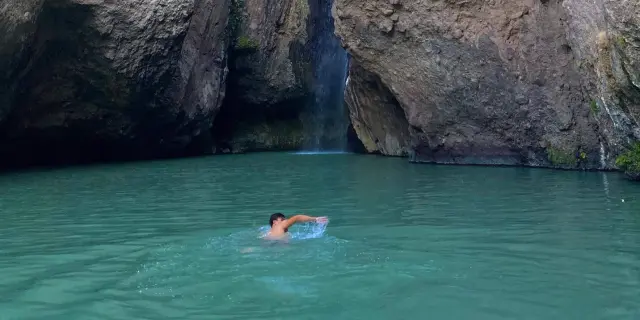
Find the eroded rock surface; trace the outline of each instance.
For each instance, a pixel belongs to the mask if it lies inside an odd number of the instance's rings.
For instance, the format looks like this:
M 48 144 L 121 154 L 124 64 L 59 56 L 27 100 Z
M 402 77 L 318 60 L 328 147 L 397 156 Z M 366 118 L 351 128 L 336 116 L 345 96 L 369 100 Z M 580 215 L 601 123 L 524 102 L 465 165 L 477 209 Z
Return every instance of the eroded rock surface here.
M 597 56 L 598 33 L 588 29 L 623 32 L 626 45 L 624 63 L 608 62 L 613 66 L 620 65 L 632 70 L 637 52 L 637 1 L 605 1 L 605 7 L 615 11 L 627 11 L 613 19 L 605 19 L 597 6 L 581 1 L 518 1 L 413 1 L 391 0 L 380 1 L 338 0 L 334 9 L 337 33 L 359 66 L 377 77 L 399 103 L 409 125 L 411 154 L 414 160 L 453 163 L 505 164 L 577 168 L 610 168 L 614 159 L 606 154 L 617 144 L 611 136 L 628 135 L 638 129 L 632 112 L 619 108 L 628 119 L 626 127 L 607 130 L 592 100 L 603 80 L 602 73 L 584 64 L 585 56 Z M 350 102 L 354 124 L 362 120 L 369 111 L 361 104 Z M 352 70 L 350 87 L 362 83 L 362 73 Z M 365 124 L 369 127 L 384 131 L 373 115 Z M 379 98 L 368 98 L 372 101 L 389 100 L 384 89 L 378 91 Z M 638 100 L 627 92 L 627 110 Z M 599 25 L 596 18 L 603 18 Z M 627 91 L 634 91 L 627 85 Z
M 303 144 L 300 114 L 303 110 L 311 88 L 312 79 L 310 65 L 311 61 L 308 44 L 308 25 L 309 7 L 306 1 L 290 0 L 276 2 L 264 0 L 233 0 L 230 21 L 231 42 L 228 92 L 222 112 L 216 120 L 214 130 L 218 152 L 230 152 L 239 153 L 249 151 L 288 149 L 296 149 Z
M 640 3 L 636 1 L 599 1 L 569 0 L 563 2 L 568 22 L 567 35 L 578 63 L 582 77 L 585 92 L 589 95 L 591 108 L 601 131 L 603 145 L 602 157 L 603 163 L 609 164 L 615 160 L 615 156 L 632 146 L 633 142 L 640 139 L 640 51 Z
M 239 103 L 266 106 L 276 105 L 285 101 L 303 97 L 309 92 L 310 80 L 310 75 L 304 73 L 310 71 L 307 65 L 310 59 L 305 48 L 308 40 L 307 25 L 309 10 L 309 6 L 306 1 L 300 0 L 270 1 L 266 0 L 234 0 L 231 18 L 231 26 L 234 33 L 232 41 L 232 62 L 231 69 L 236 72 L 230 79 L 230 92 Z
M 288 0 L 275 2 L 263 0 L 234 0 L 231 22 L 233 34 L 228 92 L 223 109 L 214 126 L 218 147 L 221 152 L 241 152 L 263 150 L 291 150 L 307 148 L 317 148 L 316 144 L 337 145 L 336 141 L 345 139 L 348 122 L 338 123 L 335 119 L 346 118 L 346 110 L 336 107 L 343 104 L 342 90 L 346 68 L 336 69 L 337 64 L 346 63 L 346 54 L 333 34 L 333 23 L 331 19 L 331 2 L 324 0 Z
M 3 76 L 8 69 L 10 79 L 2 78 L 18 89 L 13 95 L 1 94 L 5 105 L 0 109 L 9 110 L 1 120 L 0 160 L 9 165 L 27 165 L 42 162 L 47 163 L 171 156 L 205 152 L 202 148 L 211 148 L 210 127 L 224 96 L 228 37 L 225 31 L 229 12 L 229 0 L 108 1 L 88 0 L 47 0 L 40 6 L 32 0 L 33 8 L 41 8 L 36 18 L 23 19 L 0 43 L 12 42 L 12 36 L 27 44 L 14 51 L 21 67 L 14 69 L 14 63 L 0 65 Z M 16 25 L 15 20 L 7 19 L 11 11 L 1 16 L 3 25 Z
M 403 110 L 395 98 L 384 85 L 377 76 L 367 71 L 353 62 L 350 71 L 349 83 L 345 93 L 345 99 L 350 107 L 350 116 L 354 130 L 367 152 L 398 156 L 408 156 L 410 151 L 410 144 L 409 125 Z

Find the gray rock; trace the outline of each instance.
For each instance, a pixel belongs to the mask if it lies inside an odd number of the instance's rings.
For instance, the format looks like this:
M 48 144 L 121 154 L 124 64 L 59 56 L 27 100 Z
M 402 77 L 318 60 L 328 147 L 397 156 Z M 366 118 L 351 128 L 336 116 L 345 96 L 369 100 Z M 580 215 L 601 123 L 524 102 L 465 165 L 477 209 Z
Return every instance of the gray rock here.
M 584 88 L 590 95 L 592 108 L 606 149 L 606 162 L 611 163 L 615 160 L 615 156 L 639 139 L 640 109 L 640 4 L 636 1 L 621 1 L 609 0 L 594 2 L 583 0 L 571 0 L 563 2 L 567 17 L 568 40 L 579 63 Z
M 325 126 L 325 122 L 334 123 L 334 112 L 345 111 L 326 106 L 322 115 L 315 112 L 313 104 L 326 98 L 328 92 L 333 92 L 336 83 L 327 84 L 324 78 L 333 76 L 331 68 L 342 60 L 331 51 L 334 44 L 344 53 L 335 39 L 327 39 L 327 35 L 333 35 L 333 23 L 328 19 L 330 8 L 325 0 L 288 0 L 276 2 L 261 0 L 235 0 L 231 18 L 238 25 L 234 32 L 230 57 L 230 69 L 228 92 L 221 114 L 216 119 L 214 129 L 217 144 L 228 145 L 237 153 L 258 150 L 288 150 L 309 147 L 317 141 L 337 144 L 344 135 L 349 123 L 338 131 L 333 128 L 317 129 Z M 323 131 L 322 137 L 316 137 L 311 133 Z M 343 69 L 342 76 L 347 71 Z M 341 116 L 346 117 L 346 111 Z
M 528 99 L 527 97 L 521 94 L 517 95 L 516 94 L 515 100 L 519 105 L 523 105 L 527 104 L 529 100 Z
M 298 148 L 304 143 L 301 116 L 312 89 L 311 50 L 309 43 L 310 8 L 307 1 L 288 0 L 275 2 L 263 0 L 233 0 L 230 20 L 232 37 L 229 63 L 230 67 L 227 96 L 222 109 L 214 124 L 215 144 L 228 146 L 233 153 L 268 150 L 289 150 Z
M 0 96 L 6 104 L 0 108 L 12 112 L 3 116 L 0 138 L 0 158 L 12 165 L 57 161 L 62 162 L 183 155 L 192 152 L 200 153 L 210 147 L 210 127 L 224 96 L 226 74 L 227 38 L 226 31 L 230 0 L 211 0 L 121 1 L 116 3 L 100 1 L 59 0 L 45 2 L 38 11 L 40 1 L 27 1 L 31 8 L 2 12 L 0 24 L 16 26 L 0 42 L 14 44 L 10 48 L 16 58 L 0 65 L 0 73 L 11 76 L 0 81 L 13 83 L 13 88 L 20 88 L 12 94 L 1 92 Z M 29 11 L 28 19 L 20 20 L 24 11 Z
M 258 105 L 266 108 L 285 102 L 305 97 L 310 92 L 310 56 L 307 48 L 308 36 L 307 29 L 310 9 L 307 1 L 289 0 L 275 2 L 264 0 L 233 0 L 232 23 L 236 24 L 232 41 L 233 48 L 231 54 L 231 70 L 236 72 L 230 76 L 229 83 L 230 94 L 238 101 L 234 103 Z
M 29 68 L 28 61 L 28 53 L 34 39 L 36 28 L 36 23 L 42 6 L 43 0 L 3 0 L 0 4 L 0 29 L 2 32 L 0 35 L 0 125 L 14 105 L 15 92 L 17 88 L 18 81 Z

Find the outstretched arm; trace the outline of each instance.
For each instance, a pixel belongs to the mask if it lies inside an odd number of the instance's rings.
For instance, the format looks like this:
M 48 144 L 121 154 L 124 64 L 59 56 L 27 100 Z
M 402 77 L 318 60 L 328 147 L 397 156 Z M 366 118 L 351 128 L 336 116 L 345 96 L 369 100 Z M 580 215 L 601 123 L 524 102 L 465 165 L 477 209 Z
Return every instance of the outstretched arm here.
M 321 223 L 325 223 L 329 220 L 325 217 L 316 217 L 304 215 L 296 215 L 289 218 L 283 222 L 283 228 L 286 229 L 290 227 L 292 225 L 296 223 L 315 222 Z

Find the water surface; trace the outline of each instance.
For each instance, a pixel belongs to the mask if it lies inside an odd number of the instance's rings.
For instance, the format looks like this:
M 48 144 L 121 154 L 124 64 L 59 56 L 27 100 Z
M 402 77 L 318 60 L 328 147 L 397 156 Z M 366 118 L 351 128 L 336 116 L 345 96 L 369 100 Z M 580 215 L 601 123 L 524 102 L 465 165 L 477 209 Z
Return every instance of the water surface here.
M 302 155 L 265 153 L 257 154 L 91 166 L 0 175 L 0 319 L 640 319 L 640 186 L 624 180 L 619 174 L 572 172 L 535 169 L 416 165 L 401 159 L 341 154 Z M 294 238 L 288 245 L 267 245 L 257 238 L 272 212 L 301 213 L 330 216 L 328 228 L 308 224 L 293 229 Z

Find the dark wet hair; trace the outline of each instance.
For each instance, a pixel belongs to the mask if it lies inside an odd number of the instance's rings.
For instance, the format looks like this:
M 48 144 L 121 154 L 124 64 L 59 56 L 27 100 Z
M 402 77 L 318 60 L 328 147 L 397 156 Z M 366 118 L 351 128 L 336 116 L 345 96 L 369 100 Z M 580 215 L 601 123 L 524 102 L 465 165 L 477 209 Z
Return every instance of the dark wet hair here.
M 273 226 L 273 222 L 279 219 L 286 219 L 285 215 L 284 215 L 281 213 L 275 213 L 271 215 L 269 221 L 270 226 Z

